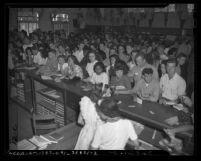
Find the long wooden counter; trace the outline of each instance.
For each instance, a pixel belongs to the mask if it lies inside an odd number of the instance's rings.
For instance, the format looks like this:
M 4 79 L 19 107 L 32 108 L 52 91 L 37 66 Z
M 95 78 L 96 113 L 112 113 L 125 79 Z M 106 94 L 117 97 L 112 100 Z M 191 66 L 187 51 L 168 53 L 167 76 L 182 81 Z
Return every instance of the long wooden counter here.
M 119 104 L 121 115 L 131 120 L 133 120 L 142 123 L 142 124 L 147 126 L 161 131 L 165 128 L 172 128 L 174 127 L 169 125 L 164 121 L 167 119 L 171 117 L 176 116 L 179 114 L 169 106 L 164 106 L 157 103 L 147 101 L 143 101 L 143 104 L 141 105 L 137 103 L 133 102 L 132 96 L 130 95 L 115 95 L 116 99 L 120 99 L 123 103 Z M 35 74 L 35 70 L 27 70 L 21 69 L 18 71 L 25 73 L 28 78 L 33 82 L 33 81 L 37 81 L 42 83 L 51 88 L 57 89 L 63 91 L 64 93 L 64 99 L 65 107 L 67 104 L 67 107 L 73 106 L 73 107 L 75 111 L 79 111 L 79 101 L 81 97 L 85 95 L 89 95 L 90 92 L 84 92 L 80 86 L 81 85 L 81 81 L 77 81 L 67 80 L 64 79 L 60 82 L 56 82 L 53 80 L 42 80 L 40 76 Z M 192 131 L 188 131 L 190 132 L 180 133 L 179 132 L 178 137 L 185 138 L 191 136 L 192 136 Z M 129 105 L 135 105 L 135 107 L 129 107 Z M 65 112 L 66 116 L 67 112 Z M 31 89 L 34 90 L 36 89 Z

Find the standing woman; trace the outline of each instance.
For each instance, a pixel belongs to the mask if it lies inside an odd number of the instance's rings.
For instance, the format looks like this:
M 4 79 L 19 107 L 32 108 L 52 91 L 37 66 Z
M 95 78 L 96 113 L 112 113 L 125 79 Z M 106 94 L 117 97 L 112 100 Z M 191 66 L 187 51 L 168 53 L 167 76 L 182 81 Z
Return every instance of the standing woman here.
M 67 76 L 71 79 L 74 79 L 72 78 L 77 77 L 81 79 L 83 78 L 83 73 L 81 68 L 78 64 L 78 62 L 75 56 L 74 55 L 70 55 L 70 57 L 69 55 L 67 59 L 68 67 L 66 68 L 65 75 Z

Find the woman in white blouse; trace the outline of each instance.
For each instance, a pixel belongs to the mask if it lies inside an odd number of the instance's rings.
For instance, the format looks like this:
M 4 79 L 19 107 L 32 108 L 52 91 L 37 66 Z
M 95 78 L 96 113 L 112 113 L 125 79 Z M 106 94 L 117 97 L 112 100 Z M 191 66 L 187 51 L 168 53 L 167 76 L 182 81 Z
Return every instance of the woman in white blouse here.
M 96 54 L 93 52 L 89 52 L 88 57 L 89 57 L 89 61 L 91 62 L 87 63 L 86 70 L 90 78 L 94 72 L 94 66 L 98 61 L 96 59 Z
M 109 78 L 106 72 L 104 64 L 101 62 L 97 62 L 94 66 L 94 72 L 91 77 L 90 77 L 86 79 L 83 80 L 86 82 L 91 82 L 93 84 L 100 84 L 102 83 L 103 85 L 102 90 L 106 87 L 104 86 L 109 84 Z

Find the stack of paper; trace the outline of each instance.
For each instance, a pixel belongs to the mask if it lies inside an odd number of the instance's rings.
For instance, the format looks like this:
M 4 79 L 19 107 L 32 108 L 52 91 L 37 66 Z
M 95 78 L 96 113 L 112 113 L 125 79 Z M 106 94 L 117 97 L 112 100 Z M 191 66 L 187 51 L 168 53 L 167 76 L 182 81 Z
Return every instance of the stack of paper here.
M 44 80 L 51 80 L 53 79 L 49 76 L 42 75 L 41 78 Z
M 27 140 L 25 139 L 17 143 L 17 150 L 35 150 L 37 147 L 33 144 Z
M 53 133 L 49 135 L 52 139 L 55 139 L 58 143 L 58 141 L 63 139 L 65 137 L 56 132 Z
M 57 95 L 57 91 L 56 90 L 52 90 L 50 91 L 44 92 L 44 94 L 48 95 L 55 98 L 59 98 L 61 96 Z
M 41 135 L 40 137 L 52 143 L 59 143 L 57 142 L 61 140 L 65 137 L 56 132 L 55 132 L 51 134 Z
M 25 102 L 24 87 L 24 84 L 23 83 L 19 83 L 18 85 L 17 83 L 17 95 L 18 99 L 22 101 L 23 102 Z
M 49 141 L 48 140 L 43 138 L 39 136 L 35 136 L 30 139 L 29 140 L 34 144 L 39 147 L 39 150 L 45 149 L 47 146 L 47 145 L 53 143 Z

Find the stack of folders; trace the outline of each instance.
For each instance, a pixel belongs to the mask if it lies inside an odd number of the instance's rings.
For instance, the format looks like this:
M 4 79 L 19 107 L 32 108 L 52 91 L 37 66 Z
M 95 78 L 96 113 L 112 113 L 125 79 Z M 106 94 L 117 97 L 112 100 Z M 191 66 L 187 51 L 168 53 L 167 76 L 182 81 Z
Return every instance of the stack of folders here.
M 18 84 L 17 85 L 17 95 L 18 99 L 22 101 L 23 102 L 25 102 L 24 89 L 24 84 L 22 83 Z
M 54 120 L 58 123 L 59 123 L 60 126 L 64 126 L 64 116 L 62 116 L 57 113 L 56 112 L 55 119 L 57 120 Z
M 56 112 L 60 114 L 62 116 L 64 116 L 64 105 L 58 102 L 56 102 Z
M 29 141 L 25 139 L 17 143 L 17 150 L 35 150 L 37 147 Z
M 42 97 L 41 101 L 42 105 L 51 109 L 53 110 L 51 111 L 55 111 L 55 101 L 42 96 L 41 99 Z
M 61 96 L 58 95 L 56 90 L 51 90 L 43 93 L 54 98 L 59 98 Z

